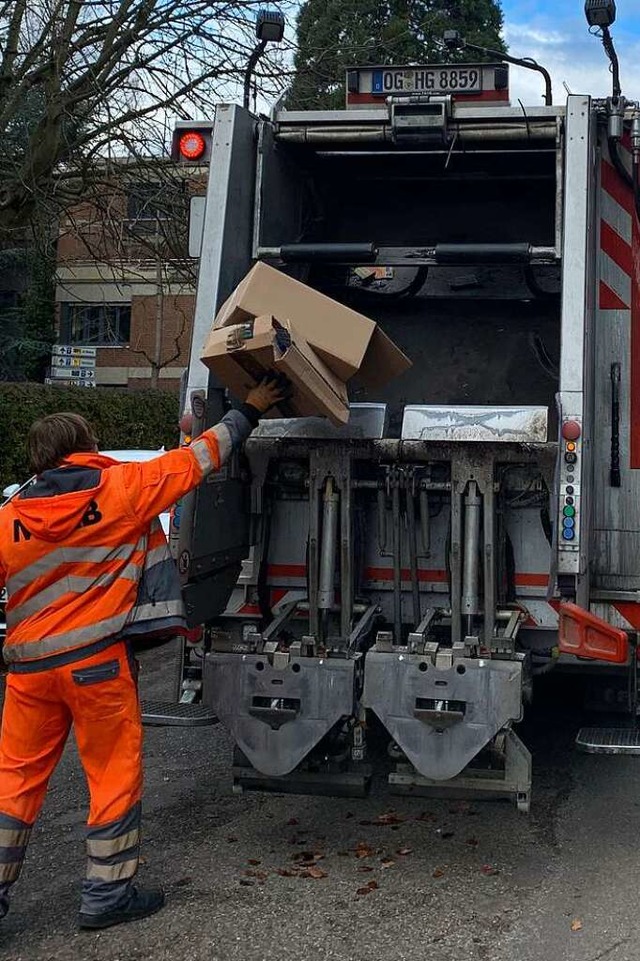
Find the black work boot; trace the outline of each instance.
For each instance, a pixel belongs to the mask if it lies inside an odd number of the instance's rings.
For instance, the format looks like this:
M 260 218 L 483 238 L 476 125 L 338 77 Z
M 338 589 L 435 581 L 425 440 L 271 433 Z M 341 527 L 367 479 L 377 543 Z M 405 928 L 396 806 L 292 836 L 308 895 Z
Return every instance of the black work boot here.
M 95 915 L 80 912 L 78 916 L 78 926 L 83 929 L 100 929 L 131 921 L 138 920 L 153 914 L 162 908 L 165 900 L 163 889 L 154 889 L 146 890 L 133 887 L 128 901 L 121 907 Z
M 2 882 L 0 885 L 0 920 L 2 920 L 7 914 L 9 910 L 9 891 L 11 887 L 11 883 L 7 882 Z

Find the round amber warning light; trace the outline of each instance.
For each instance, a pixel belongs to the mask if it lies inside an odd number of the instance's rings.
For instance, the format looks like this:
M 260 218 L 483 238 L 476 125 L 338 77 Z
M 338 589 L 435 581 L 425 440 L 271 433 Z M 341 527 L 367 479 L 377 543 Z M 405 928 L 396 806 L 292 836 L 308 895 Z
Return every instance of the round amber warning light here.
M 576 451 L 576 444 L 573 442 L 569 442 L 566 446 L 567 451 L 572 452 Z
M 180 154 L 184 159 L 191 160 L 198 160 L 204 155 L 206 148 L 206 143 L 204 137 L 196 131 L 190 131 L 181 136 L 179 142 L 179 150 Z
M 581 433 L 581 426 L 577 421 L 569 420 L 564 422 L 562 429 L 562 435 L 565 440 L 574 441 L 580 437 Z

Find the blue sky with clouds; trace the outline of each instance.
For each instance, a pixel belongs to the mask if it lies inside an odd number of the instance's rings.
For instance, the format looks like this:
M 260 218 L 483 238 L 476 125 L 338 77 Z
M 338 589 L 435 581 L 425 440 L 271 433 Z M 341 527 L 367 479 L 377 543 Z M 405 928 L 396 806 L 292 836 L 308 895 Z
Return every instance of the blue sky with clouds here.
M 561 103 L 565 96 L 563 80 L 574 93 L 589 93 L 597 97 L 610 94 L 611 85 L 606 58 L 599 40 L 589 34 L 584 12 L 584 0 L 502 0 L 505 24 L 505 36 L 511 53 L 516 56 L 532 56 L 551 71 L 554 83 L 554 99 Z M 640 0 L 617 0 L 617 18 L 612 30 L 620 60 L 623 93 L 630 99 L 640 99 Z M 513 67 L 511 77 L 512 100 L 520 98 L 526 103 L 539 103 L 542 92 L 542 86 L 536 74 Z

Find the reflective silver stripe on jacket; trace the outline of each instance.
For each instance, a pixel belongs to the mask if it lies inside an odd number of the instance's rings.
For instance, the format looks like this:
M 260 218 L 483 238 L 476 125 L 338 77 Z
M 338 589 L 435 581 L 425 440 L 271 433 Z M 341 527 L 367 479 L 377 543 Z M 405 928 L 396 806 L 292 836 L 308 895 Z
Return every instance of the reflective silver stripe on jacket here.
M 192 442 L 190 449 L 194 454 L 203 474 L 209 474 L 216 466 L 213 460 L 208 442 L 202 439 Z
M 73 576 L 63 577 L 53 584 L 34 595 L 24 602 L 11 609 L 7 608 L 6 615 L 7 626 L 14 629 L 21 621 L 37 613 L 69 593 L 82 594 L 92 589 L 108 587 L 116 581 L 122 579 L 138 583 L 142 570 L 142 565 L 131 563 L 119 572 L 104 572 L 95 578 L 89 577 Z
M 226 462 L 233 449 L 233 440 L 231 431 L 225 423 L 222 422 L 211 430 L 215 435 L 218 443 L 219 457 L 221 466 Z
M 88 625 L 59 634 L 48 636 L 45 640 L 33 641 L 22 641 L 15 644 L 6 641 L 3 650 L 3 656 L 6 663 L 35 659 L 53 654 L 62 653 L 71 649 L 89 644 L 120 632 L 127 618 L 127 612 Z
M 8 578 L 6 585 L 9 596 L 28 586 L 39 577 L 49 573 L 64 564 L 91 563 L 99 563 L 127 559 L 137 550 L 143 550 L 146 542 L 140 541 L 136 544 L 124 544 L 117 547 L 59 547 Z

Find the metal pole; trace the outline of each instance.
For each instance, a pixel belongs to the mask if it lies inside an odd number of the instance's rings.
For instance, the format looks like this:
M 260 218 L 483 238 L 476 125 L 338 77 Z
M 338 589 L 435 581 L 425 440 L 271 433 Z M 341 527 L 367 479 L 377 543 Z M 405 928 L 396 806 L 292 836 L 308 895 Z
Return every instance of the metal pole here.
M 329 610 L 333 607 L 335 598 L 334 583 L 337 536 L 339 513 L 339 494 L 334 490 L 333 477 L 328 477 L 326 482 L 324 495 L 322 532 L 320 554 L 318 605 L 321 610 Z
M 418 625 L 421 620 L 421 607 L 418 574 L 418 562 L 417 557 L 418 553 L 415 493 L 408 487 L 406 491 L 406 505 L 409 534 L 410 571 L 412 592 L 413 608 L 413 621 L 414 625 Z
M 461 607 L 464 618 L 464 629 L 466 635 L 472 635 L 474 618 L 479 612 L 479 596 L 478 592 L 479 570 L 479 539 L 480 529 L 481 499 L 476 481 L 470 481 L 465 498 L 464 541 L 464 553 L 462 599 Z
M 395 472 L 391 479 L 392 487 L 392 517 L 393 569 L 394 591 L 394 642 L 400 645 L 402 637 L 402 614 L 401 551 L 400 528 L 400 501 L 399 478 Z
M 256 46 L 250 56 L 245 73 L 244 80 L 244 89 L 243 104 L 244 108 L 248 110 L 250 106 L 251 89 L 251 85 L 253 73 L 258 62 L 264 53 L 268 42 L 262 39 Z

